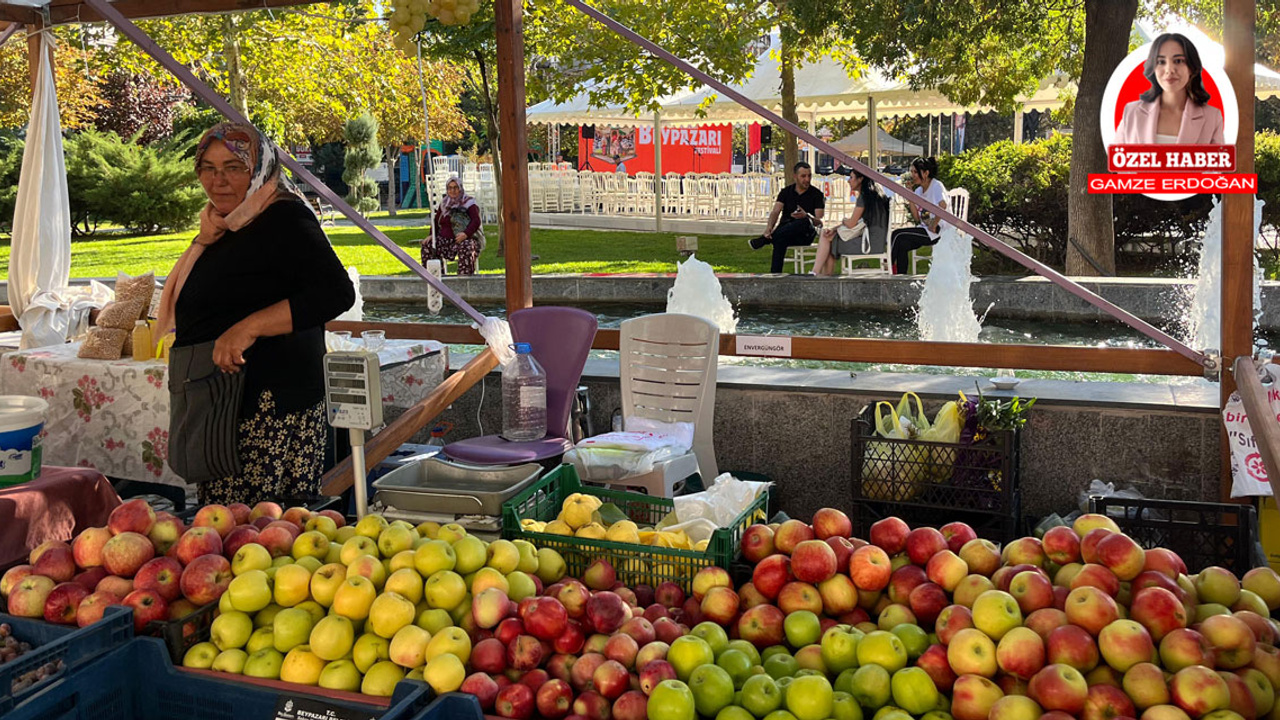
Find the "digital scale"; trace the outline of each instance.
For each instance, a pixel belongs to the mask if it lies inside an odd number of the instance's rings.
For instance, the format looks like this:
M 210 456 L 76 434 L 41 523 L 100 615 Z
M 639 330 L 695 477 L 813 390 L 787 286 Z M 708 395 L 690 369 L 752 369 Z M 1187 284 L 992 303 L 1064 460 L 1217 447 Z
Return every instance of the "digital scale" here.
M 352 449 L 353 475 L 357 517 L 363 517 L 368 511 L 367 475 L 364 450 L 365 432 L 381 426 L 383 421 L 379 358 L 377 354 L 364 350 L 328 352 L 324 357 L 326 415 L 331 426 L 349 429 Z

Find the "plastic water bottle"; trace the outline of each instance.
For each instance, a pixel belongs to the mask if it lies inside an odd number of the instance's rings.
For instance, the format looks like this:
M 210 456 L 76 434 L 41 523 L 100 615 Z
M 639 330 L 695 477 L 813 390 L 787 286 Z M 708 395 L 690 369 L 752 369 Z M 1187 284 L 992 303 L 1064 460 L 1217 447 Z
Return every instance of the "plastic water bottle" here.
M 444 440 L 446 429 L 444 425 L 435 425 L 430 432 L 430 439 L 426 445 L 438 450 L 443 449 L 446 444 Z
M 546 374 L 534 358 L 530 343 L 514 343 L 516 356 L 503 370 L 502 379 L 503 413 L 503 424 L 502 437 L 507 440 L 518 442 L 540 440 L 547 434 Z

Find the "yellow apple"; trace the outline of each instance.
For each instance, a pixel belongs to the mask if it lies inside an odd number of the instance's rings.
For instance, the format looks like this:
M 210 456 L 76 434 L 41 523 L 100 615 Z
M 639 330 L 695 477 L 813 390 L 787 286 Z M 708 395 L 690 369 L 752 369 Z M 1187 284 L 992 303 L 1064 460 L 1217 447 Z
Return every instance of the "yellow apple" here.
M 404 597 L 415 605 L 422 600 L 425 583 L 415 569 L 411 566 L 395 570 L 387 580 L 384 586 L 384 592 L 394 592 Z
M 537 587 L 532 577 L 525 573 L 517 570 L 506 576 L 508 587 L 508 595 L 512 601 L 519 603 L 523 599 L 537 595 Z
M 425 652 L 425 659 L 429 663 L 436 657 L 445 653 L 454 655 L 465 664 L 470 658 L 472 647 L 470 638 L 466 631 L 458 627 L 449 627 L 431 637 Z
M 567 566 L 561 555 L 556 550 L 549 548 L 541 548 L 537 550 L 538 562 L 537 576 L 548 586 L 564 578 L 567 571 Z
M 405 550 L 395 554 L 390 560 L 387 567 L 390 575 L 402 569 L 414 569 L 414 550 Z
M 429 605 L 433 608 L 451 610 L 458 607 L 468 593 L 467 587 L 461 576 L 451 571 L 440 571 L 430 576 L 425 583 L 424 596 Z
M 505 593 L 510 592 L 510 586 L 508 580 L 504 575 L 493 568 L 485 567 L 477 571 L 474 579 L 471 584 L 470 588 L 472 595 L 478 595 L 483 591 L 492 587 L 500 589 Z
M 456 523 L 449 523 L 440 527 L 437 533 L 437 538 L 449 543 L 453 544 L 460 539 L 468 536 L 467 531 L 460 525 Z
M 246 660 L 243 672 L 244 676 L 275 680 L 279 678 L 284 656 L 273 648 L 266 648 L 251 654 Z
M 497 540 L 490 543 L 487 549 L 487 566 L 496 570 L 502 574 L 506 575 L 516 570 L 520 560 L 520 553 L 514 544 L 506 540 Z
M 294 564 L 306 568 L 309 572 L 313 573 L 325 563 L 321 559 L 308 555 L 296 560 Z
M 390 659 L 390 641 L 372 633 L 365 633 L 356 640 L 352 652 L 352 659 L 360 673 L 366 672 L 376 662 Z
M 270 552 L 260 544 L 254 543 L 249 543 L 240 547 L 231 560 L 232 571 L 234 575 L 239 576 L 250 570 L 265 570 L 272 566 L 272 558 Z
M 371 555 L 377 558 L 378 554 L 376 541 L 370 538 L 359 535 L 348 540 L 343 544 L 340 555 L 340 561 L 344 566 L 350 564 L 363 555 Z
M 323 566 L 312 574 L 310 584 L 310 593 L 312 598 L 321 605 L 325 607 L 331 606 L 338 589 L 346 579 L 346 565 L 335 563 L 330 563 Z
M 220 653 L 218 648 L 213 642 L 203 642 L 195 645 L 188 649 L 183 658 L 182 663 L 183 667 L 200 669 L 210 669 Z
M 277 570 L 274 585 L 274 597 L 276 604 L 287 608 L 292 607 L 308 599 L 310 592 L 311 572 L 306 568 L 298 564 L 283 566 Z
M 464 664 L 459 658 L 448 654 L 442 654 L 431 660 L 423 670 L 423 678 L 438 694 L 457 691 L 460 687 L 466 676 Z
M 331 612 L 352 620 L 362 620 L 368 617 L 370 609 L 377 595 L 377 591 L 374 585 L 368 578 L 358 575 L 349 575 L 336 592 L 331 607 Z
M 249 654 L 242 649 L 237 648 L 233 648 L 220 652 L 214 660 L 210 669 L 231 674 L 242 674 L 245 663 Z
M 417 531 L 421 536 L 432 540 L 437 539 L 438 534 L 441 527 L 440 523 L 431 521 L 427 521 L 419 524 L 416 528 Z
M 345 526 L 338 528 L 333 538 L 331 538 L 332 542 L 341 545 L 351 538 L 356 536 L 356 531 L 355 526 Z
M 415 624 L 426 630 L 433 635 L 454 624 L 452 619 L 448 611 L 443 609 L 438 609 L 428 608 L 420 610 Z
M 280 679 L 285 682 L 289 682 L 307 685 L 317 685 L 327 662 L 313 654 L 308 645 L 300 645 L 289 650 L 283 661 L 280 671 Z
M 385 638 L 393 638 L 400 629 L 413 623 L 416 614 L 414 604 L 400 594 L 393 592 L 385 592 L 377 596 L 373 602 L 368 615 L 368 628 L 376 634 Z
M 351 660 L 339 660 L 328 663 L 319 676 L 318 686 L 326 689 L 352 692 L 359 692 L 362 676 Z
M 307 600 L 294 607 L 308 612 L 312 619 L 313 625 L 323 618 L 327 613 L 326 609 L 318 603 L 312 600 Z
M 324 618 L 313 628 L 309 638 L 309 644 L 312 652 L 321 658 L 330 661 L 344 658 L 352 649 L 355 639 L 354 627 L 350 619 L 337 615 L 329 615 Z
M 513 543 L 517 549 L 519 556 L 519 561 L 516 569 L 527 574 L 533 575 L 538 572 L 540 565 L 537 548 L 530 542 L 523 540 L 515 540 Z
M 365 537 L 371 540 L 376 540 L 383 530 L 390 526 L 383 516 L 373 514 L 369 514 L 359 520 L 355 526 L 355 531 L 356 535 Z
M 414 567 L 422 577 L 429 577 L 436 572 L 446 570 L 454 570 L 457 558 L 453 546 L 440 540 L 429 540 L 414 551 Z
M 332 541 L 336 537 L 338 529 L 335 521 L 329 517 L 324 515 L 314 514 L 306 522 L 304 526 L 304 530 L 309 531 L 315 531 L 319 532 Z
M 404 678 L 404 671 L 394 663 L 389 661 L 381 661 L 369 669 L 364 678 L 361 687 L 361 692 L 367 695 L 385 697 L 389 697 L 393 694 L 395 686 Z
M 476 571 L 485 566 L 487 559 L 487 548 L 482 540 L 473 536 L 466 536 L 452 543 L 456 561 L 453 570 L 461 575 L 466 575 Z
M 265 608 L 254 615 L 254 628 L 270 627 L 272 624 L 276 615 L 285 608 L 273 602 Z
M 234 578 L 227 587 L 226 594 L 230 595 L 230 604 L 234 610 L 245 613 L 255 613 L 267 607 L 272 601 L 272 591 L 267 573 L 261 570 L 252 570 Z
M 428 632 L 414 625 L 410 625 L 402 628 L 391 638 L 388 657 L 393 662 L 407 669 L 413 668 L 423 664 L 425 660 L 426 651 L 431 638 Z
M 388 575 L 386 568 L 380 559 L 370 555 L 362 555 L 347 565 L 347 577 L 357 576 L 363 576 L 371 580 L 376 589 L 381 590 L 384 585 Z
M 253 632 L 253 622 L 249 615 L 243 612 L 233 612 L 217 616 L 211 626 L 211 640 L 217 647 L 219 651 L 223 651 L 234 648 L 241 648 L 245 646 Z
M 273 627 L 263 627 L 255 630 L 249 639 L 244 649 L 251 655 L 261 649 L 274 647 L 274 634 Z
M 277 614 L 273 623 L 273 647 L 283 653 L 288 652 L 298 646 L 307 644 L 313 627 L 312 617 L 306 610 L 295 608 L 288 608 Z
M 390 558 L 400 552 L 412 549 L 413 541 L 417 537 L 415 531 L 399 525 L 392 525 L 381 532 L 378 538 L 378 547 L 382 557 Z
M 296 559 L 309 556 L 321 559 L 326 556 L 330 542 L 326 536 L 317 531 L 308 531 L 300 534 L 294 541 L 291 548 L 291 556 Z

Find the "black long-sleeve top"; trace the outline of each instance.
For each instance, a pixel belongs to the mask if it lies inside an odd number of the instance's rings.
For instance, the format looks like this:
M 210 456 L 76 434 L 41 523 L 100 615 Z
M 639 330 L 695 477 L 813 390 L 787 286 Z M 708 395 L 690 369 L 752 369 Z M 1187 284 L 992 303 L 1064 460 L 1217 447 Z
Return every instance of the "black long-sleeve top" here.
M 193 266 L 175 306 L 176 347 L 217 340 L 225 331 L 251 314 L 288 299 L 294 331 L 285 335 L 259 338 L 245 354 L 246 391 L 242 415 L 251 416 L 257 409 L 257 398 L 264 389 L 272 391 L 277 413 L 290 413 L 313 406 L 324 399 L 323 358 L 325 351 L 323 325 L 351 307 L 355 298 L 353 285 L 312 211 L 301 201 L 280 200 L 269 206 L 245 228 L 228 232 L 204 250 Z

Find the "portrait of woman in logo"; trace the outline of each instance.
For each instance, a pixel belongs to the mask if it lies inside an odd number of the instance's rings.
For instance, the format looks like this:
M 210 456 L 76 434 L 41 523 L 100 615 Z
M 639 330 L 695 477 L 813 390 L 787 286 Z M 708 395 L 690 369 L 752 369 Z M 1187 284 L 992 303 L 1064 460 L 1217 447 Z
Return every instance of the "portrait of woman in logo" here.
M 1206 73 L 1200 54 L 1193 43 L 1181 33 L 1164 33 L 1154 39 L 1142 68 L 1142 75 L 1149 87 L 1135 100 L 1125 103 L 1114 137 L 1109 144 L 1224 144 L 1224 119 L 1221 99 L 1213 97 L 1212 91 L 1218 89 Z M 1132 87 L 1133 83 L 1125 83 L 1125 89 Z

